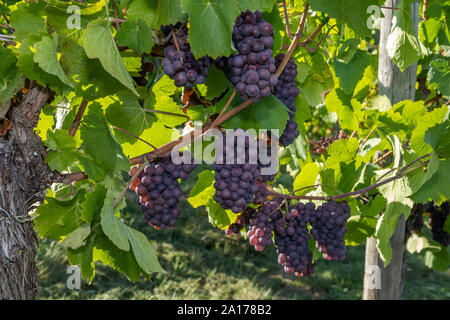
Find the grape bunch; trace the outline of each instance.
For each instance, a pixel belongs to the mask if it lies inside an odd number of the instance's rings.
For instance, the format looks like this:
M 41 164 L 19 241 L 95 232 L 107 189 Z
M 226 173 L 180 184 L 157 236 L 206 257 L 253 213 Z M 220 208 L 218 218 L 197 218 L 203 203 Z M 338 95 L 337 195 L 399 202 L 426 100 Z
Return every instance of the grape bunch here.
M 432 202 L 425 204 L 419 203 L 415 203 L 407 220 L 406 221 L 406 228 L 405 233 L 407 238 L 411 236 L 413 233 L 416 234 L 420 233 L 424 225 L 424 221 L 423 216 L 424 212 L 426 212 L 430 210 L 432 206 Z
M 289 207 L 287 213 L 283 216 L 281 211 L 277 211 L 272 214 L 272 218 L 274 222 L 275 234 L 275 243 L 277 247 L 278 263 L 284 267 L 284 272 L 289 273 L 295 273 L 296 276 L 307 276 L 314 272 L 312 260 L 312 255 L 310 251 L 308 242 L 311 237 L 309 233 L 307 224 L 314 213 L 314 203 L 308 203 L 306 204 L 298 203 Z
M 255 214 L 256 210 L 252 208 L 248 207 L 248 208 L 244 210 L 244 212 L 239 215 L 236 220 L 235 223 L 231 224 L 225 231 L 225 234 L 228 236 L 232 235 L 234 232 L 234 234 L 238 234 L 242 228 L 243 228 L 250 223 L 250 221 Z
M 176 223 L 180 214 L 180 210 L 176 207 L 182 194 L 178 179 L 185 180 L 189 177 L 190 172 L 196 167 L 192 164 L 186 164 L 176 165 L 171 161 L 170 157 L 166 157 L 146 165 L 130 186 L 139 196 L 139 201 L 140 207 L 148 224 L 156 229 L 171 229 Z M 130 176 L 134 176 L 139 169 L 138 167 L 133 167 L 130 172 Z
M 317 248 L 323 253 L 323 257 L 328 260 L 343 260 L 345 257 L 345 245 L 344 236 L 347 231 L 345 224 L 350 216 L 350 208 L 346 202 L 338 203 L 334 201 L 329 201 L 318 207 L 314 214 L 311 217 L 311 234 L 315 239 Z
M 278 83 L 274 88 L 273 93 L 288 109 L 289 118 L 285 129 L 280 138 L 280 143 L 285 147 L 293 143 L 293 142 L 299 135 L 297 123 L 293 120 L 296 112 L 295 101 L 296 97 L 299 95 L 300 91 L 295 85 L 295 81 L 297 74 L 297 66 L 293 58 L 290 58 L 279 78 Z M 284 59 L 285 55 L 280 53 L 276 58 L 276 66 L 278 67 Z
M 449 202 L 445 201 L 439 207 L 434 204 L 430 210 L 431 219 L 432 239 L 436 241 L 445 246 L 448 246 L 450 242 L 450 237 L 449 233 L 444 230 L 444 226 L 447 218 L 449 214 Z
M 172 36 L 166 44 L 164 51 L 165 58 L 162 60 L 162 64 L 165 74 L 175 81 L 174 82 L 177 87 L 185 87 L 189 89 L 195 85 L 204 83 L 208 75 L 211 63 L 209 58 L 205 56 L 196 60 L 188 42 L 188 31 L 187 26 L 183 26 L 179 23 L 174 26 L 166 26 L 162 27 L 162 31 L 165 36 L 168 36 L 171 32 L 173 30 L 175 34 L 175 40 Z
M 237 18 L 233 27 L 232 38 L 235 47 L 239 53 L 234 54 L 227 58 L 221 58 L 216 60 L 216 64 L 218 68 L 224 70 L 230 82 L 234 85 L 237 92 L 243 100 L 253 99 L 253 101 L 258 101 L 263 97 L 269 96 L 271 92 L 271 88 L 277 84 L 279 78 L 275 75 L 276 69 L 275 60 L 272 56 L 273 37 L 274 31 L 273 26 L 269 23 L 262 19 L 262 14 L 258 11 L 255 12 L 245 11 Z
M 273 244 L 272 237 L 272 233 L 274 230 L 274 226 L 273 221 L 271 217 L 272 213 L 278 210 L 279 203 L 274 202 L 267 202 L 259 207 L 257 213 L 250 221 L 249 227 L 250 227 L 249 231 L 247 232 L 247 236 L 250 244 L 254 247 L 256 251 L 263 251 L 265 247 Z
M 321 137 L 320 141 L 314 143 L 315 147 L 315 151 L 317 154 L 321 154 L 325 153 L 327 149 L 332 143 L 341 139 L 345 139 L 347 138 L 347 134 L 344 130 L 340 130 L 338 134 L 333 136 L 327 137 Z
M 258 188 L 256 184 L 256 180 L 259 175 L 258 166 L 256 160 L 253 165 L 251 159 L 257 159 L 257 151 L 249 145 L 256 145 L 255 139 L 242 129 L 237 129 L 234 135 L 227 135 L 223 134 L 223 154 L 219 155 L 216 154 L 216 162 L 212 165 L 215 172 L 215 181 L 214 186 L 216 190 L 214 200 L 221 204 L 222 208 L 226 209 L 230 209 L 235 213 L 239 213 L 243 211 L 247 208 L 248 204 L 253 202 Z M 238 143 L 242 138 L 245 143 Z M 216 145 L 216 152 L 219 149 Z

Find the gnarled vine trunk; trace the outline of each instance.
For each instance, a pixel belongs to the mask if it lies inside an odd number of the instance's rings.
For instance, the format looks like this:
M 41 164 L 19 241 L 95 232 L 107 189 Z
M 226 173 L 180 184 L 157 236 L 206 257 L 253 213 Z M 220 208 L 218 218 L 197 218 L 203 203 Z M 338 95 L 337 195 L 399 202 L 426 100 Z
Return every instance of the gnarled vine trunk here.
M 0 137 L 0 299 L 34 299 L 38 291 L 38 270 L 35 258 L 38 245 L 37 239 L 33 230 L 33 225 L 29 218 L 28 213 L 31 204 L 42 200 L 46 189 L 55 178 L 55 174 L 50 170 L 44 161 L 45 149 L 40 138 L 34 133 L 34 129 L 39 119 L 40 110 L 50 96 L 50 92 L 40 87 L 35 87 L 28 92 L 20 103 L 11 107 L 7 116 L 13 123 L 13 127 L 4 137 Z

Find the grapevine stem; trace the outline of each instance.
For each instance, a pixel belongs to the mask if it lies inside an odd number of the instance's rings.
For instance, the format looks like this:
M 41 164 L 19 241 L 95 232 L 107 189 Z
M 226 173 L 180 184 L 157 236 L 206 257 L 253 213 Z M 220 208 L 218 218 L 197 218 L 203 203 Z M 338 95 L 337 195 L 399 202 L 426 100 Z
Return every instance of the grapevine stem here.
M 84 100 L 83 100 L 78 110 L 74 120 L 69 130 L 69 131 L 68 135 L 74 137 L 80 125 L 81 121 L 82 118 L 87 106 L 88 102 Z
M 218 116 L 213 123 L 212 122 L 211 128 L 214 128 L 218 126 L 220 121 L 223 115 L 230 105 L 234 98 L 236 94 L 236 90 L 235 89 L 224 107 L 221 111 Z
M 372 163 L 375 164 L 376 164 L 380 162 L 386 158 L 393 154 L 393 152 L 391 151 L 389 151 L 381 157 Z
M 112 5 L 113 9 L 113 12 L 115 19 L 118 19 L 117 9 L 116 4 L 114 0 L 111 0 Z M 120 26 L 119 27 L 119 22 L 117 21 L 113 22 L 115 23 L 115 29 L 118 30 Z
M 121 192 L 117 199 L 116 199 L 114 203 L 113 208 L 116 208 L 118 204 L 125 194 L 127 190 L 140 173 L 144 170 L 145 166 L 143 164 L 132 177 L 130 181 Z
M 175 46 L 179 56 L 179 58 L 182 64 L 183 63 L 184 63 L 182 58 L 181 56 L 181 52 L 175 32 L 172 29 L 172 35 Z
M 375 131 L 376 127 L 375 125 L 364 139 L 360 146 L 358 150 L 358 154 L 362 149 L 362 148 L 368 140 L 372 133 Z
M 110 126 L 113 128 L 120 131 L 137 139 L 145 143 L 150 146 L 155 150 L 157 150 L 157 148 L 153 145 L 145 140 L 140 138 L 133 134 L 123 129 L 116 126 Z
M 188 119 L 190 118 L 186 115 L 178 114 L 164 111 L 148 109 L 142 109 L 146 112 L 153 113 L 158 113 L 162 114 L 175 116 L 182 117 Z
M 288 15 L 287 10 L 286 0 L 283 0 L 284 15 L 285 17 L 286 30 L 289 37 L 292 38 L 293 35 L 292 34 L 290 27 Z
M 398 174 L 383 181 L 372 185 L 368 187 L 355 191 L 347 193 L 340 194 L 332 196 L 298 196 L 281 194 L 273 191 L 268 192 L 273 195 L 278 196 L 289 199 L 308 200 L 317 200 L 326 201 L 340 199 L 358 195 L 362 195 L 381 186 L 396 180 L 402 178 L 412 172 L 428 164 L 430 161 L 426 161 L 405 172 L 404 171 L 409 167 L 422 159 L 428 155 L 426 155 L 417 159 L 406 165 L 400 169 Z

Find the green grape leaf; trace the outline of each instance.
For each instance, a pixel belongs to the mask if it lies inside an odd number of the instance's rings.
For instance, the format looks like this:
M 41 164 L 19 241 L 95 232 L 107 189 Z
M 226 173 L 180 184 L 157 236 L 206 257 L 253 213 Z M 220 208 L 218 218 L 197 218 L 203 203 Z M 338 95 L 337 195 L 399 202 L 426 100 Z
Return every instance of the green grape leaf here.
M 356 138 L 350 139 L 340 139 L 334 142 L 328 147 L 327 151 L 329 156 L 326 162 L 326 168 L 339 168 L 341 163 L 349 163 L 353 161 L 356 157 L 359 148 L 359 144 Z
M 374 5 L 381 5 L 385 1 L 375 0 L 361 0 L 357 1 L 351 0 L 336 0 L 332 1 L 324 0 L 311 0 L 310 3 L 313 10 L 321 11 L 327 14 L 331 17 L 336 18 L 345 23 L 356 32 L 359 36 L 370 36 L 371 31 L 368 27 L 367 22 L 371 14 L 367 12 L 368 7 Z
M 450 69 L 449 62 L 444 59 L 438 58 L 431 61 L 430 65 L 430 69 L 428 73 L 428 81 L 431 87 L 439 90 L 445 97 L 450 97 Z
M 195 209 L 201 206 L 208 205 L 212 201 L 215 193 L 214 182 L 214 172 L 210 170 L 206 170 L 199 173 L 197 181 L 195 185 L 192 189 L 189 195 L 188 201 Z
M 103 207 L 106 196 L 107 190 L 102 184 L 96 184 L 93 192 L 88 193 L 85 200 L 82 205 L 82 211 L 81 216 L 82 220 L 90 224 L 91 224 L 95 217 L 100 215 L 101 210 Z
M 179 131 L 175 129 L 167 128 L 160 122 L 154 122 L 150 128 L 144 130 L 140 136 L 140 138 L 150 143 L 157 148 L 162 146 L 180 137 Z M 153 148 L 146 144 L 141 141 L 137 141 L 135 144 L 125 143 L 122 145 L 124 154 L 128 157 L 131 158 L 144 154 L 153 150 Z
M 85 245 L 87 237 L 89 236 L 91 232 L 91 228 L 89 224 L 85 223 L 82 224 L 82 225 L 67 235 L 61 243 L 62 246 L 66 248 L 70 248 L 75 249 L 79 248 Z
M 42 140 L 44 142 L 47 138 L 47 134 L 48 130 L 52 130 L 53 127 L 55 122 L 52 109 L 43 107 L 45 108 L 41 108 L 41 111 L 39 116 L 39 120 L 37 125 L 34 129 L 35 134 L 39 136 Z M 1 113 L 0 116 L 1 118 Z
M 239 0 L 238 3 L 239 9 L 242 13 L 243 12 L 248 10 L 253 12 L 256 11 L 264 12 L 265 11 L 272 11 L 274 5 L 273 0 Z
M 348 220 L 346 224 L 347 232 L 345 235 L 345 241 L 346 245 L 355 246 L 359 245 L 365 241 L 369 237 L 373 235 L 375 231 L 376 221 L 375 219 L 366 218 L 360 215 L 354 215 L 356 216 L 351 216 Z
M 415 234 L 412 234 L 408 239 L 406 247 L 409 253 L 413 254 L 414 253 L 419 253 L 423 250 L 431 249 L 440 250 L 440 246 L 435 242 L 430 240 L 424 236 L 419 235 Z
M 427 20 L 423 21 L 420 26 L 419 34 L 420 38 L 418 38 L 422 40 L 426 43 L 430 44 L 430 47 L 432 47 L 438 36 L 441 30 L 445 27 L 445 23 L 443 21 L 432 18 L 428 18 Z
M 63 69 L 67 70 L 67 74 L 75 81 L 75 93 L 86 101 L 90 101 L 110 95 L 120 91 L 126 90 L 126 87 L 104 69 L 101 63 L 98 59 L 89 59 L 84 50 L 77 42 L 66 38 L 61 45 L 61 57 L 60 62 Z
M 427 250 L 425 254 L 425 265 L 430 268 L 437 270 L 443 271 L 444 272 L 448 270 L 449 263 L 450 261 L 448 251 L 446 246 L 440 245 L 440 249 L 439 251 L 435 250 Z
M 47 237 L 58 241 L 69 234 L 76 229 L 82 224 L 81 213 L 81 204 L 85 198 L 85 191 L 79 191 L 73 199 L 61 201 L 50 197 L 46 197 L 43 204 L 38 207 L 34 221 L 34 226 L 37 233 L 42 237 Z
M 317 163 L 309 163 L 302 167 L 301 173 L 296 176 L 293 186 L 296 195 L 303 195 L 312 190 L 310 189 L 303 189 L 303 188 L 311 186 L 316 184 L 319 173 L 319 167 Z M 304 190 L 298 190 L 302 189 Z
M 327 109 L 330 114 L 336 111 L 339 121 L 339 123 L 342 129 L 355 130 L 359 129 L 360 120 L 362 117 L 361 108 L 359 102 L 355 99 L 352 100 L 350 96 L 345 93 L 341 88 L 334 89 L 326 96 L 325 103 Z
M 289 118 L 288 110 L 284 104 L 273 95 L 261 99 L 261 101 L 254 103 L 240 112 L 236 115 L 222 124 L 221 126 L 225 128 L 232 129 L 242 128 L 243 129 L 253 129 L 258 131 L 262 129 L 270 129 L 279 130 L 280 135 L 282 134 L 286 126 L 286 124 Z M 240 98 L 236 97 L 230 107 L 237 103 L 241 102 Z M 228 98 L 225 97 L 224 100 Z
M 113 38 L 109 25 L 106 27 L 104 19 L 100 19 L 90 22 L 83 34 L 83 46 L 88 57 L 92 59 L 98 58 L 105 70 L 107 71 L 121 83 L 133 92 L 136 96 L 140 97 L 134 86 L 132 79 L 125 66 Z
M 158 25 L 166 25 L 175 24 L 184 20 L 186 15 L 182 12 L 181 5 L 181 0 L 159 0 L 158 2 L 157 13 Z
M 73 85 L 67 76 L 59 63 L 58 58 L 58 54 L 57 50 L 58 44 L 58 36 L 55 34 L 53 38 L 47 37 L 43 37 L 41 41 L 35 43 L 34 46 L 35 52 L 33 60 L 37 63 L 41 69 L 48 73 L 56 76 L 64 83 L 72 87 Z
M 71 265 L 79 265 L 81 269 L 81 274 L 83 278 L 88 280 L 90 284 L 94 278 L 95 274 L 95 265 L 93 259 L 93 253 L 95 236 L 92 232 L 91 234 L 86 240 L 86 244 L 76 249 L 68 248 L 67 253 L 69 261 Z
M 232 33 L 232 28 L 236 19 L 240 12 L 236 0 L 220 1 L 222 0 L 181 0 L 181 5 L 184 11 L 188 13 L 190 22 L 189 41 L 194 56 L 197 58 L 207 55 L 214 59 L 223 56 L 229 56 L 232 52 L 232 41 L 231 37 Z
M 161 266 L 157 258 L 155 251 L 153 247 L 147 238 L 143 233 L 136 230 L 127 226 L 128 238 L 131 244 L 132 249 L 137 262 L 142 269 L 147 273 L 156 272 L 164 273 L 166 272 Z
M 115 214 L 120 208 L 114 208 L 114 204 L 115 200 L 120 194 L 120 190 L 115 190 L 114 186 L 110 186 L 107 190 L 106 195 L 103 206 L 100 213 L 101 221 L 101 226 L 104 233 L 118 248 L 125 251 L 129 251 L 130 247 L 128 233 L 128 228 L 120 218 Z
M 224 73 L 218 69 L 213 65 L 210 69 L 206 80 L 204 84 L 201 84 L 197 86 L 203 96 L 207 99 L 213 99 L 219 96 L 229 88 L 229 82 Z
M 129 163 L 125 156 L 121 151 L 121 147 L 113 137 L 107 123 L 100 105 L 96 102 L 88 106 L 88 113 L 83 117 L 82 124 L 80 128 L 81 138 L 84 143 L 84 151 L 90 158 L 94 160 L 97 165 L 101 166 L 111 173 L 120 170 L 128 171 L 129 167 Z
M 427 169 L 427 173 L 424 178 L 420 187 L 410 198 L 417 203 L 425 203 L 429 201 L 434 201 L 438 203 L 444 201 L 450 197 L 450 160 L 441 160 L 434 154 L 430 160 Z
M 425 113 L 417 118 L 417 124 L 412 132 L 411 139 L 411 147 L 418 155 L 422 155 L 426 153 L 431 152 L 432 148 L 424 140 L 426 131 L 437 124 L 441 123 L 445 116 L 447 115 L 448 109 L 445 105 L 440 108 L 437 108 L 432 111 Z
M 20 70 L 27 78 L 31 80 L 35 80 L 38 84 L 44 87 L 48 86 L 54 91 L 61 96 L 65 92 L 69 92 L 71 88 L 60 80 L 57 76 L 44 72 L 34 60 L 34 54 L 31 48 L 33 47 L 34 43 L 39 41 L 43 38 L 41 36 L 31 35 L 30 37 L 25 39 L 22 43 L 19 49 L 19 60 L 17 64 Z
M 123 91 L 117 93 L 118 100 L 108 106 L 105 113 L 108 122 L 117 127 L 127 131 L 139 137 L 141 136 L 144 130 L 150 128 L 156 119 L 154 115 L 145 111 L 141 106 L 137 98 L 129 91 Z M 131 144 L 136 143 L 137 139 L 119 130 L 114 129 L 114 133 L 117 140 L 121 143 L 127 142 Z
M 139 20 L 137 23 L 133 21 L 127 21 L 123 23 L 117 32 L 116 38 L 119 46 L 127 46 L 133 50 L 140 54 L 145 53 L 151 52 L 154 43 L 152 31 L 150 29 L 143 20 Z
M 169 127 L 175 127 L 186 122 L 187 120 L 186 116 L 183 112 L 181 106 L 176 103 L 172 97 L 178 90 L 173 81 L 168 76 L 164 75 L 161 79 L 154 84 L 152 88 L 152 94 L 145 104 L 145 108 L 158 111 L 167 112 L 175 114 L 175 115 L 166 114 L 162 113 L 155 113 L 155 115 L 160 122 Z
M 222 229 L 223 229 L 230 225 L 231 223 L 230 218 L 226 210 L 223 209 L 220 204 L 214 201 L 211 201 L 206 207 L 206 209 L 208 213 L 209 221 L 214 227 L 218 227 Z
M 390 242 L 390 240 L 396 228 L 399 217 L 403 215 L 407 219 L 410 213 L 414 203 L 408 198 L 413 192 L 410 179 L 406 176 L 383 185 L 377 189 L 386 200 L 386 208 L 382 216 L 378 220 L 375 236 L 377 240 L 377 246 L 380 256 L 384 263 L 385 268 L 389 264 L 392 258 L 392 248 Z M 393 139 L 389 138 L 392 145 L 394 157 L 394 167 L 400 167 L 402 159 L 401 154 L 401 143 L 398 137 L 394 135 Z M 379 170 L 377 177 L 384 176 L 385 180 L 397 174 L 389 169 Z
M 340 62 L 339 60 L 335 60 L 334 64 L 337 77 L 341 79 L 342 86 L 346 94 L 351 94 L 354 90 L 359 81 L 362 79 L 365 69 L 370 65 L 371 61 L 370 55 L 366 52 L 361 50 L 357 50 L 354 55 L 352 59 L 347 63 Z
M 13 27 L 15 31 L 16 40 L 21 41 L 26 38 L 31 34 L 40 32 L 45 30 L 45 18 L 44 20 L 45 13 L 43 9 L 47 3 L 43 2 L 36 3 L 34 2 L 29 2 L 27 3 L 21 3 L 17 5 L 16 10 L 12 11 L 11 14 L 10 21 L 11 27 Z
M 148 25 L 155 28 L 159 28 L 157 21 L 157 11 L 158 1 L 154 0 L 133 0 L 130 4 L 127 10 L 127 20 L 133 21 L 137 21 L 142 20 Z
M 423 57 L 424 57 L 427 52 L 426 48 L 420 41 L 418 37 L 415 33 L 414 26 L 411 16 L 411 0 L 401 0 L 399 6 L 400 10 L 395 10 L 394 15 L 392 30 L 389 35 L 387 40 L 386 47 L 388 55 L 392 60 L 402 71 Z
M 47 155 L 46 159 L 45 159 L 49 166 L 52 170 L 56 170 L 60 172 L 66 170 L 74 164 L 79 160 L 80 153 L 76 150 L 77 146 L 77 143 L 74 137 L 68 135 L 68 131 L 66 130 L 57 129 L 53 132 L 50 130 L 47 131 L 47 138 L 44 143 L 48 148 L 51 152 Z
M 10 107 L 11 103 L 11 97 L 15 95 L 18 90 L 23 86 L 24 82 L 23 77 L 15 66 L 11 71 L 9 75 L 2 78 L 0 78 L 0 119 L 5 117 Z M 11 79 L 11 75 L 13 76 Z
M 95 243 L 93 253 L 93 261 L 100 261 L 105 264 L 122 273 L 128 277 L 132 282 L 136 282 L 140 280 L 140 275 L 143 274 L 147 279 L 149 276 L 139 265 L 136 259 L 132 250 L 128 251 L 124 251 L 117 248 L 102 232 L 98 232 L 95 239 Z
M 425 134 L 424 141 L 429 144 L 440 157 L 446 158 L 450 158 L 450 121 L 448 119 L 443 123 L 435 126 L 427 130 Z

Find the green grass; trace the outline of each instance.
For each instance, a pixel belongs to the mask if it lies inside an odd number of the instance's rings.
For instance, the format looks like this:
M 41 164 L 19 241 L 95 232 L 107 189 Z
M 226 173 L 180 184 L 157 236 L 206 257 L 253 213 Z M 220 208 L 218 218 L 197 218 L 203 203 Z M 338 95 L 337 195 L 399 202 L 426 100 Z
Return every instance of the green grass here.
M 154 274 L 151 281 L 143 280 L 138 283 L 132 283 L 124 276 L 100 263 L 96 264 L 96 275 L 91 285 L 83 281 L 81 290 L 69 290 L 66 286 L 68 262 L 63 248 L 56 243 L 45 240 L 41 242 L 38 256 L 41 284 L 38 299 L 251 299 L 361 299 L 364 273 L 364 262 L 365 246 L 347 247 L 346 261 L 338 262 L 321 260 L 312 276 L 304 279 L 285 275 L 277 262 L 275 248 L 266 249 L 261 253 L 255 251 L 246 240 L 237 235 L 226 238 L 223 231 L 213 228 L 209 223 L 206 211 L 202 208 L 194 209 L 185 201 L 181 201 L 182 214 L 175 228 L 168 231 L 156 231 L 146 225 L 135 203 L 134 195 L 130 193 L 126 198 L 130 204 L 124 215 L 125 220 L 135 228 L 144 232 L 153 242 L 162 266 L 167 270 L 167 274 Z M 408 255 L 404 294 L 404 299 L 450 299 L 450 271 L 441 272 L 428 269 L 423 263 L 423 255 Z M 189 185 L 183 187 L 187 191 Z

